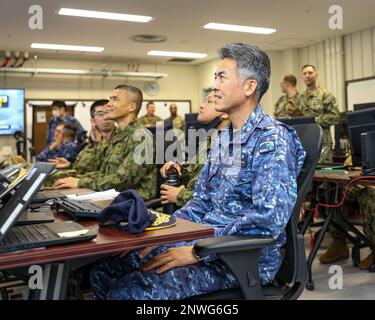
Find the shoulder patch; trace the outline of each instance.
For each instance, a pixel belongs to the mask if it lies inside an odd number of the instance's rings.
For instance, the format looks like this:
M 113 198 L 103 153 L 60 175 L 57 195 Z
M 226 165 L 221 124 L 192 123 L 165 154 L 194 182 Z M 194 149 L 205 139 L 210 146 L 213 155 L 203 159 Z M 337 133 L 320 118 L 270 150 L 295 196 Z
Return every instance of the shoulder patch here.
M 263 154 L 275 151 L 275 142 L 273 141 L 264 141 L 266 142 L 262 142 L 259 146 L 259 153 L 262 154 Z

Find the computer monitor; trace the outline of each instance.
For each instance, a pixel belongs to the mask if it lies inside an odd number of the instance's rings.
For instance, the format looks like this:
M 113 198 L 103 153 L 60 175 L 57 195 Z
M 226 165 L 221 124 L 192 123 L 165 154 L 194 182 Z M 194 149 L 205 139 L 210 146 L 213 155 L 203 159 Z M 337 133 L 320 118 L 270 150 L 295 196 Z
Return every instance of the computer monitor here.
M 22 167 L 15 171 L 17 172 L 11 171 L 6 171 L 3 176 L 4 180 L 0 182 L 0 201 L 3 205 L 21 184 L 26 177 L 28 173 L 28 170 L 27 170 Z
M 13 135 L 16 131 L 24 132 L 24 125 L 25 121 L 24 112 L 24 98 L 25 94 L 23 89 L 0 89 L 0 135 Z
M 281 122 L 290 126 L 292 126 L 304 124 L 315 123 L 315 118 L 313 117 L 307 117 L 303 116 L 303 117 L 282 118 L 275 119 Z
M 347 122 L 349 134 L 350 141 L 353 166 L 362 166 L 361 147 L 361 134 L 366 132 L 375 131 L 375 108 L 370 108 L 364 110 L 356 111 L 347 113 Z
M 355 104 L 353 106 L 354 111 L 358 111 L 367 109 L 371 108 L 375 108 L 375 102 L 373 102 L 371 103 Z
M 371 124 L 368 124 L 359 126 L 355 126 L 349 127 L 349 133 L 351 149 L 352 160 L 353 166 L 362 166 L 362 160 L 361 139 L 361 135 L 368 132 L 375 131 L 375 123 Z

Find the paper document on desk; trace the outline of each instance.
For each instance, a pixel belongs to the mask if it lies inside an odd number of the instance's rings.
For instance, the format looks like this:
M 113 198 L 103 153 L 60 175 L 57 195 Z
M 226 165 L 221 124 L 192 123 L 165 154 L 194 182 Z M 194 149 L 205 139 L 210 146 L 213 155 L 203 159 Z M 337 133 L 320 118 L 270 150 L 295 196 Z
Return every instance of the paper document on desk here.
M 97 192 L 87 193 L 79 195 L 80 194 L 75 194 L 67 195 L 68 199 L 85 201 L 90 200 L 96 200 L 94 201 L 101 200 L 106 200 L 115 198 L 119 193 L 115 189 L 111 189 L 109 190 L 104 191 L 100 192 Z

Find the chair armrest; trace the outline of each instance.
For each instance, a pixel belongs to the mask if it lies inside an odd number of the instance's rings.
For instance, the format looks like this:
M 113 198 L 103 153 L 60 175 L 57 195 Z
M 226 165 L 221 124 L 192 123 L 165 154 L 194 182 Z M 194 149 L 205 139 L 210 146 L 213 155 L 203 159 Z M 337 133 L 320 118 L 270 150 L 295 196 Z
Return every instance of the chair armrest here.
M 276 240 L 268 236 L 267 238 L 244 236 L 224 236 L 222 237 L 217 237 L 205 239 L 199 241 L 194 245 L 194 250 L 199 256 L 203 257 L 208 255 L 232 252 L 251 250 L 265 248 L 263 247 L 274 245 Z
M 147 208 L 156 209 L 160 207 L 162 207 L 161 200 L 161 198 L 155 198 L 157 199 L 152 199 L 150 200 L 145 202 L 145 204 Z

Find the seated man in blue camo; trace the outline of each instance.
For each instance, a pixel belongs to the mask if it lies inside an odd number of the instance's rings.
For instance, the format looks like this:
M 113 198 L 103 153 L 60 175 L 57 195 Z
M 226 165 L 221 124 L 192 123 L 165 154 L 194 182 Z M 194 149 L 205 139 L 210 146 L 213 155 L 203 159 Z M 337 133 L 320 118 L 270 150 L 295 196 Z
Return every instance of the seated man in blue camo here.
M 42 150 L 40 154 L 36 158 L 36 162 L 46 162 L 49 160 L 58 158 L 62 157 L 73 163 L 79 151 L 79 148 L 75 141 L 77 129 L 73 124 L 61 124 L 57 125 L 55 132 L 54 139 L 53 143 Z
M 52 144 L 54 140 L 54 133 L 56 128 L 58 124 L 69 124 L 67 123 L 73 124 L 76 128 L 77 133 L 76 136 L 77 141 L 80 143 L 83 141 L 84 137 L 85 131 L 79 121 L 74 117 L 68 114 L 67 110 L 67 106 L 65 102 L 60 100 L 54 100 L 52 103 L 52 113 L 53 117 L 49 120 L 48 125 L 46 141 L 46 145 L 48 146 Z
M 221 60 L 218 64 L 213 88 L 215 92 L 216 111 L 228 113 L 232 124 L 226 129 L 221 130 L 211 149 L 211 153 L 198 178 L 192 200 L 175 213 L 176 217 L 213 227 L 216 236 L 239 235 L 260 235 L 271 236 L 276 239 L 276 245 L 262 250 L 259 262 L 259 273 L 262 284 L 272 283 L 281 264 L 280 248 L 286 241 L 285 229 L 297 198 L 297 178 L 303 165 L 306 154 L 295 130 L 274 120 L 264 112 L 259 104 L 261 98 L 268 88 L 270 75 L 270 62 L 268 56 L 258 48 L 247 44 L 236 43 L 227 45 L 219 51 Z M 91 281 L 94 294 L 97 299 L 183 299 L 189 297 L 239 286 L 234 276 L 216 255 L 200 258 L 193 251 L 194 241 L 189 241 L 155 247 L 149 247 L 133 251 L 124 256 L 111 257 L 99 263 L 91 271 Z

